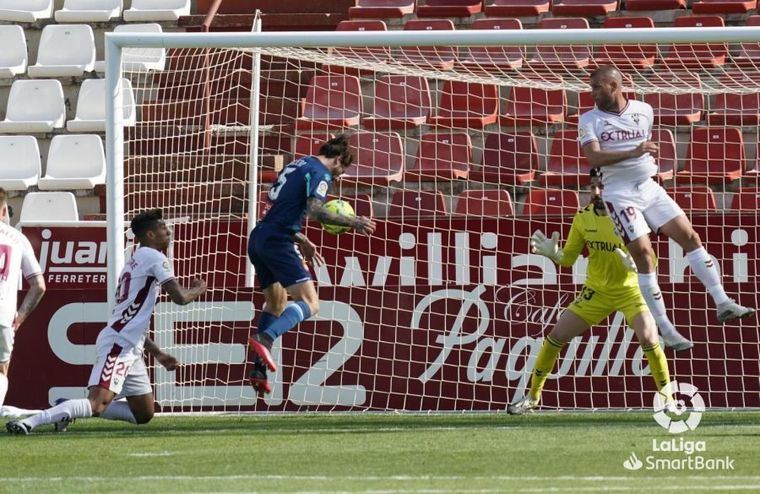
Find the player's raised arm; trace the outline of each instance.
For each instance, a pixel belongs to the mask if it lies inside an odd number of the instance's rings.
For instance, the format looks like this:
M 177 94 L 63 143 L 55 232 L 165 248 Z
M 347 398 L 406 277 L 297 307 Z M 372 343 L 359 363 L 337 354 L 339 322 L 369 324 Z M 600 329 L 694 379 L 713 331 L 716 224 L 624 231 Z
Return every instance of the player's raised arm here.
M 162 287 L 163 291 L 168 294 L 170 298 L 175 304 L 182 305 L 186 305 L 200 297 L 206 290 L 207 286 L 205 280 L 196 278 L 191 282 L 191 286 L 187 288 L 180 286 L 176 279 L 172 279 L 163 284 Z
M 370 218 L 363 216 L 351 217 L 337 214 L 325 208 L 322 200 L 317 197 L 310 197 L 307 202 L 307 215 L 311 218 L 321 223 L 327 223 L 335 225 L 350 227 L 356 231 L 363 234 L 368 235 L 372 234 L 376 228 L 376 222 Z

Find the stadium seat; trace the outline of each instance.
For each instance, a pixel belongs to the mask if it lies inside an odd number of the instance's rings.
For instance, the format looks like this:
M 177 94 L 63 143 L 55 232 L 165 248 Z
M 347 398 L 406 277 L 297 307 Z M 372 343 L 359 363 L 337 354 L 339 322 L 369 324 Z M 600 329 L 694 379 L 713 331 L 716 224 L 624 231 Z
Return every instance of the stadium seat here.
M 16 76 L 25 73 L 27 69 L 28 58 L 27 53 L 27 46 L 23 28 L 17 25 L 0 25 L 0 44 L 3 48 L 0 52 L 0 79 L 11 79 Z
M 349 19 L 366 18 L 371 19 L 400 18 L 413 13 L 415 8 L 415 0 L 357 0 L 357 5 L 349 8 Z
M 7 133 L 41 133 L 50 132 L 54 129 L 63 127 L 65 119 L 65 109 L 62 85 L 58 80 L 15 80 L 9 94 L 5 121 L 0 122 L 0 132 Z
M 681 93 L 675 94 L 666 92 L 659 89 L 669 90 L 701 87 L 699 75 L 692 73 L 661 73 L 655 72 L 647 76 L 648 81 L 654 86 L 651 93 L 644 95 L 644 101 L 652 106 L 656 125 L 687 125 L 701 120 L 705 105 L 704 94 L 697 89 L 687 93 Z
M 364 118 L 362 122 L 364 127 L 375 130 L 404 129 L 418 127 L 425 123 L 431 111 L 431 97 L 427 79 L 419 76 L 393 75 L 384 75 L 379 77 L 375 83 L 374 111 L 372 116 Z
M 438 215 L 447 215 L 448 211 L 443 194 L 439 191 L 427 191 L 403 189 L 394 193 L 391 200 L 386 216 L 392 218 L 415 217 L 422 217 Z
M 715 196 L 711 189 L 706 186 L 692 186 L 690 187 L 678 187 L 670 191 L 671 196 L 680 207 L 687 212 L 692 211 L 713 211 L 717 210 L 717 206 Z
M 495 70 L 519 69 L 522 65 L 524 60 L 524 54 L 522 48 L 517 46 L 506 46 L 502 47 L 477 47 L 461 48 L 458 63 L 469 71 L 474 72 L 489 72 Z M 501 30 L 522 29 L 521 20 L 513 18 L 482 18 L 474 21 L 469 28 L 483 30 Z
M 413 169 L 406 172 L 407 179 L 411 178 L 424 180 L 445 179 L 443 180 L 466 179 L 468 176 L 472 159 L 472 145 L 468 133 L 453 133 L 422 134 L 415 159 L 415 165 Z
M 733 63 L 741 67 L 749 67 L 755 69 L 757 68 L 757 62 L 760 58 L 760 42 L 744 42 L 740 44 L 740 53 L 732 58 Z M 760 15 L 753 15 L 746 18 L 745 26 L 760 26 Z
M 492 133 L 485 136 L 482 156 L 481 167 L 476 171 L 471 172 L 469 178 L 474 181 L 488 182 L 503 185 L 525 185 L 533 181 L 539 165 L 539 159 L 537 142 L 535 136 L 528 132 L 518 132 L 514 133 Z
M 122 62 L 123 70 L 132 72 L 159 71 L 164 71 L 166 60 L 166 50 L 162 48 L 125 48 L 122 54 Z M 120 33 L 158 33 L 162 32 L 161 25 L 156 23 L 149 23 L 147 24 L 127 24 L 116 26 L 113 32 Z M 105 72 L 105 62 L 96 62 L 96 71 L 101 72 Z
M 85 23 L 106 22 L 120 17 L 122 10 L 122 0 L 65 0 L 63 8 L 55 12 L 55 21 L 61 23 Z
M 440 104 L 435 115 L 429 118 L 429 124 L 446 127 L 482 129 L 487 125 L 495 123 L 498 117 L 499 105 L 499 87 L 495 85 L 489 85 L 456 81 L 446 81 L 443 86 Z
M 176 21 L 182 16 L 186 16 L 190 14 L 191 0 L 132 0 L 130 9 L 125 10 L 123 15 L 126 22 L 141 22 L 145 21 L 149 22 L 160 21 Z
M 545 46 L 537 46 L 534 55 L 526 62 L 531 69 L 570 70 L 579 70 L 589 65 L 592 53 L 590 46 L 561 46 L 547 45 Z M 589 29 L 589 22 L 584 18 L 563 18 L 555 17 L 542 19 L 537 26 L 538 29 Z
M 442 18 L 453 17 L 468 17 L 474 14 L 481 12 L 483 0 L 426 0 L 425 5 L 419 5 L 416 12 L 418 17 L 438 17 Z
M 302 102 L 302 117 L 297 120 L 297 129 L 307 131 L 349 127 L 358 125 L 362 111 L 362 97 L 359 77 L 346 75 L 314 76 L 310 83 L 306 97 Z
M 34 223 L 78 222 L 79 218 L 77 204 L 74 194 L 70 192 L 29 192 L 24 198 L 20 214 L 19 225 Z
M 0 0 L 0 21 L 32 23 L 41 20 L 52 18 L 54 7 L 54 0 Z
M 752 211 L 754 215 L 760 209 L 760 189 L 754 188 L 750 188 L 748 189 L 741 189 L 738 193 L 734 195 L 731 204 L 731 209 L 746 211 Z
M 80 77 L 83 73 L 93 71 L 95 67 L 95 44 L 93 30 L 89 25 L 79 24 L 75 25 L 49 24 L 43 29 L 40 41 L 36 64 L 28 67 L 28 73 L 30 77 Z
M 715 43 L 709 44 L 697 43 L 689 44 L 674 44 L 669 47 L 668 54 L 663 60 L 664 66 L 671 70 L 692 69 L 714 69 L 724 65 L 728 54 L 728 43 Z M 675 19 L 672 27 L 690 27 L 694 28 L 707 27 L 725 27 L 725 22 L 721 16 L 683 16 Z
M 513 17 L 540 16 L 541 14 L 549 12 L 550 4 L 550 0 L 494 0 L 492 4 L 486 4 L 484 10 L 487 16 L 494 17 Z
M 554 124 L 564 122 L 567 103 L 566 92 L 562 89 L 548 90 L 529 87 L 513 86 L 507 99 L 505 111 L 500 118 L 500 125 L 509 127 L 520 126 L 528 126 L 534 124 Z
M 30 187 L 37 185 L 41 171 L 41 165 L 40 154 L 36 138 L 29 136 L 0 136 L 0 187 L 10 190 L 26 190 Z
M 715 95 L 712 110 L 707 116 L 708 125 L 756 126 L 760 124 L 760 95 L 755 91 L 760 81 L 760 73 L 748 69 L 743 71 L 728 71 L 718 76 L 718 80 L 724 87 L 738 90 L 751 88 L 754 92 L 728 92 Z
M 343 47 L 339 48 L 334 48 L 331 53 L 337 56 L 353 59 L 358 59 L 365 62 L 382 63 L 389 62 L 391 59 L 390 49 L 386 47 Z M 367 31 L 387 31 L 387 25 L 381 20 L 342 20 L 336 28 L 336 31 L 362 32 Z M 331 72 L 355 75 L 371 74 L 374 72 L 370 69 L 358 69 L 326 64 L 325 68 Z
M 555 132 L 552 139 L 547 164 L 547 171 L 538 178 L 542 186 L 554 186 L 572 188 L 578 188 L 589 184 L 589 172 L 591 168 L 581 150 L 578 140 L 578 132 L 576 128 L 569 128 Z
M 655 128 L 652 131 L 652 136 L 651 140 L 658 145 L 659 149 L 654 161 L 657 163 L 659 171 L 657 176 L 660 181 L 671 180 L 677 170 L 678 163 L 677 158 L 677 151 L 675 139 L 673 134 L 669 129 Z
M 397 61 L 403 64 L 424 68 L 431 68 L 439 70 L 448 70 L 453 68 L 456 58 L 456 47 L 450 46 L 439 46 L 437 47 L 402 47 L 398 56 Z M 413 30 L 429 31 L 432 30 L 455 30 L 453 22 L 449 19 L 411 19 L 404 26 L 404 31 Z
M 687 9 L 687 0 L 625 0 L 625 9 L 631 11 L 655 11 L 664 10 Z
M 657 62 L 657 45 L 622 45 L 606 44 L 600 46 L 594 61 L 596 65 L 613 65 L 622 70 L 643 70 L 651 67 Z M 655 28 L 654 21 L 649 17 L 606 17 L 601 27 L 622 29 L 637 28 Z
M 350 139 L 355 158 L 354 164 L 347 169 L 340 181 L 346 181 L 372 185 L 388 185 L 392 182 L 399 182 L 403 179 L 406 158 L 401 137 L 396 132 L 386 133 L 362 131 L 350 135 Z
M 523 216 L 540 215 L 572 215 L 580 210 L 580 203 L 578 193 L 572 190 L 531 188 L 528 194 L 523 211 Z
M 557 16 L 576 16 L 587 17 L 606 16 L 610 13 L 618 9 L 618 0 L 556 0 L 551 7 L 552 15 Z
M 106 83 L 105 79 L 86 79 L 80 86 L 75 118 L 67 122 L 66 129 L 71 132 L 105 132 L 105 113 Z M 136 111 L 134 95 L 132 85 L 129 79 L 122 78 L 123 126 L 128 127 L 136 125 Z
M 509 192 L 503 189 L 486 189 L 484 190 L 466 190 L 459 194 L 456 208 L 454 214 L 461 215 L 465 215 L 469 217 L 509 217 L 514 216 L 514 209 Z
M 757 8 L 757 0 L 697 0 L 692 5 L 692 12 L 695 14 L 744 14 Z
M 90 134 L 66 134 L 55 136 L 51 141 L 48 156 L 45 175 L 39 179 L 39 190 L 92 189 L 97 185 L 105 184 L 106 173 L 105 156 L 102 140 L 98 135 Z
M 681 184 L 683 179 L 691 183 L 714 184 L 719 184 L 741 178 L 745 165 L 744 145 L 741 130 L 735 127 L 694 127 L 692 131 L 691 141 L 688 147 L 684 170 L 676 172 L 676 182 Z

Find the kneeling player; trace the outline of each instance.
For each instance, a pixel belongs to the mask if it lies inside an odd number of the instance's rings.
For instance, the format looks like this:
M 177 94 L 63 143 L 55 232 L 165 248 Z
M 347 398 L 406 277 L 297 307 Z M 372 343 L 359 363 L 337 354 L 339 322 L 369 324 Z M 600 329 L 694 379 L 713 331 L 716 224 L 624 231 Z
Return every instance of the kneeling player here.
M 116 304 L 108 324 L 97 337 L 97 359 L 90 375 L 88 398 L 68 400 L 23 420 L 7 422 L 6 427 L 9 433 L 26 434 L 40 425 L 51 424 L 64 427 L 74 419 L 94 416 L 140 424 L 151 421 L 154 411 L 154 399 L 143 357 L 144 349 L 155 356 L 157 361 L 171 371 L 177 366 L 176 358 L 164 353 L 150 340 L 146 338 L 160 286 L 176 304 L 186 305 L 200 297 L 207 289 L 203 280 L 194 280 L 190 289 L 182 288 L 175 279 L 171 263 L 163 253 L 170 244 L 171 234 L 163 220 L 161 210 L 152 210 L 136 215 L 131 222 L 131 228 L 140 245 L 123 269 L 119 279 Z M 126 401 L 114 400 L 118 396 L 126 396 Z
M 575 215 L 564 251 L 557 247 L 557 233 L 547 239 L 539 230 L 530 238 L 533 252 L 543 255 L 564 266 L 572 266 L 585 244 L 590 252 L 586 284 L 574 302 L 570 304 L 545 340 L 534 365 L 528 395 L 507 408 L 509 414 L 522 414 L 538 406 L 543 385 L 553 368 L 564 345 L 573 338 L 583 333 L 606 318 L 615 311 L 623 312 L 629 326 L 633 328 L 647 359 L 658 391 L 670 383 L 670 376 L 665 355 L 659 344 L 657 327 L 639 290 L 633 261 L 625 251 L 621 240 L 616 234 L 613 223 L 607 215 L 601 196 L 597 170 L 592 170 L 592 201 L 586 208 Z M 666 344 L 677 351 L 690 348 L 694 345 L 678 333 L 669 321 L 659 322 Z

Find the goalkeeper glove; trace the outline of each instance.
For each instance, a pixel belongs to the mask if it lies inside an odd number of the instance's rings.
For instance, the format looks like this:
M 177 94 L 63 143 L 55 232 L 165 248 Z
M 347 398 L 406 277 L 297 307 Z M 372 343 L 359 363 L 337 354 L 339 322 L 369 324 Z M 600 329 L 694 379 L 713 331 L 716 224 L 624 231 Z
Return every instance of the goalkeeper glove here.
M 638 272 L 637 267 L 631 255 L 627 252 L 626 252 L 619 248 L 615 248 L 615 253 L 617 254 L 626 270 L 633 272 Z
M 553 232 L 551 238 L 547 238 L 543 232 L 539 229 L 534 232 L 530 240 L 531 252 L 537 254 L 547 257 L 555 262 L 559 262 L 564 252 L 558 248 L 559 232 Z

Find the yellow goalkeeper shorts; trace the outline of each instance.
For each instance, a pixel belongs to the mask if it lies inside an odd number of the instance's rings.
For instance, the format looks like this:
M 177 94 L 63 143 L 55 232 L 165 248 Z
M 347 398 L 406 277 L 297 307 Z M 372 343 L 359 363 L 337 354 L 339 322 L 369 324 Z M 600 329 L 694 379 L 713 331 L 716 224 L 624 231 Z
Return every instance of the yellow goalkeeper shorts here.
M 568 308 L 591 326 L 597 325 L 612 313 L 618 311 L 623 312 L 629 326 L 631 326 L 634 319 L 639 314 L 648 310 L 646 303 L 637 286 L 609 292 L 601 292 L 585 286 Z

